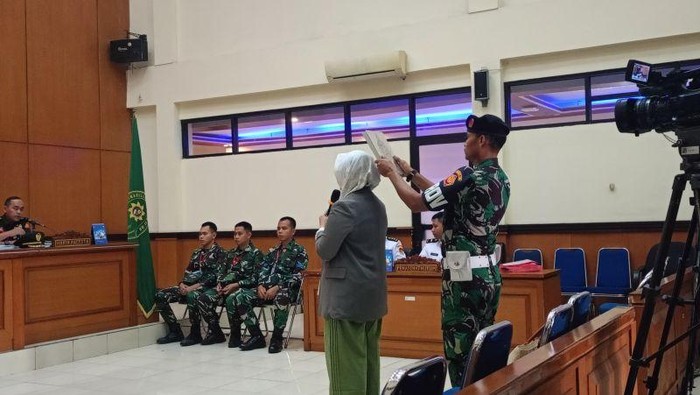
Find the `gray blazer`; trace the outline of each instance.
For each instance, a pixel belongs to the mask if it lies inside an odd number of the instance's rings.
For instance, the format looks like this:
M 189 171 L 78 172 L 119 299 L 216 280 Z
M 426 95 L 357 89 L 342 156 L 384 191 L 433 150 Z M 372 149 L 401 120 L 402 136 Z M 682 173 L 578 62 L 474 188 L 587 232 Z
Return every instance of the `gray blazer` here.
M 385 247 L 385 240 L 387 229 L 387 218 L 384 204 L 377 198 L 370 188 L 365 188 L 345 196 L 333 205 L 324 230 L 319 230 L 316 235 L 316 251 L 323 261 L 323 267 L 320 286 L 320 312 L 323 317 L 361 322 L 377 320 L 387 314 L 387 293 Z

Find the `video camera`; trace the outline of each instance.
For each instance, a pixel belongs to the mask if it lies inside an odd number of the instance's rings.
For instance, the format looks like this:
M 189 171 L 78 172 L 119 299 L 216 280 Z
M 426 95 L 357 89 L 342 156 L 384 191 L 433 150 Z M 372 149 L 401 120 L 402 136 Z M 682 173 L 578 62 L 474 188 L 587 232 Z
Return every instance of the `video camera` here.
M 700 68 L 684 71 L 679 68 L 672 70 L 664 76 L 654 65 L 636 60 L 629 60 L 626 71 L 625 80 L 636 83 L 642 97 L 621 99 L 617 101 L 615 108 L 615 120 L 618 130 L 623 133 L 633 133 L 637 136 L 653 129 L 660 133 L 669 131 L 682 132 L 700 132 Z M 700 136 L 696 137 L 700 142 Z

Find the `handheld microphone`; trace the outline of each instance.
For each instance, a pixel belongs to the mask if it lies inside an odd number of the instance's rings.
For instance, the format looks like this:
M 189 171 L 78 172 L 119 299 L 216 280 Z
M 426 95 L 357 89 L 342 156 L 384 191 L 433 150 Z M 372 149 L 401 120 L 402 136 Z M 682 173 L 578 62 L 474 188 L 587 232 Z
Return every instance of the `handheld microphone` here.
M 338 189 L 334 189 L 332 192 L 329 202 L 329 206 L 327 210 L 325 215 L 328 216 L 329 214 L 333 204 L 339 200 L 340 196 L 340 192 Z

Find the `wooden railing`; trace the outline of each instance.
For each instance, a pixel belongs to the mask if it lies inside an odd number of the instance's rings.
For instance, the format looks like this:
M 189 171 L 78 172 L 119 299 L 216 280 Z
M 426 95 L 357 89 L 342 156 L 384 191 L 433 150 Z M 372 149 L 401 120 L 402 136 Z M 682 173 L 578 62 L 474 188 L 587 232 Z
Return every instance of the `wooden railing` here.
M 629 367 L 628 363 L 636 330 L 634 310 L 628 307 L 613 309 L 525 356 L 511 364 L 460 391 L 458 395 L 495 394 L 623 394 Z

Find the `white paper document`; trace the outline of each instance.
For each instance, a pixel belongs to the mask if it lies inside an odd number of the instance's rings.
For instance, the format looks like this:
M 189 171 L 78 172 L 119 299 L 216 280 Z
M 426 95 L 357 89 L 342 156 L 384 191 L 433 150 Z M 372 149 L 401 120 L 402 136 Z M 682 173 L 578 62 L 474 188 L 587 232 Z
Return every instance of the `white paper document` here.
M 392 160 L 396 171 L 402 178 L 405 174 L 393 159 L 394 155 L 390 145 L 385 135 L 379 131 L 364 131 L 363 135 L 370 149 L 373 153 L 376 159 L 384 158 Z

